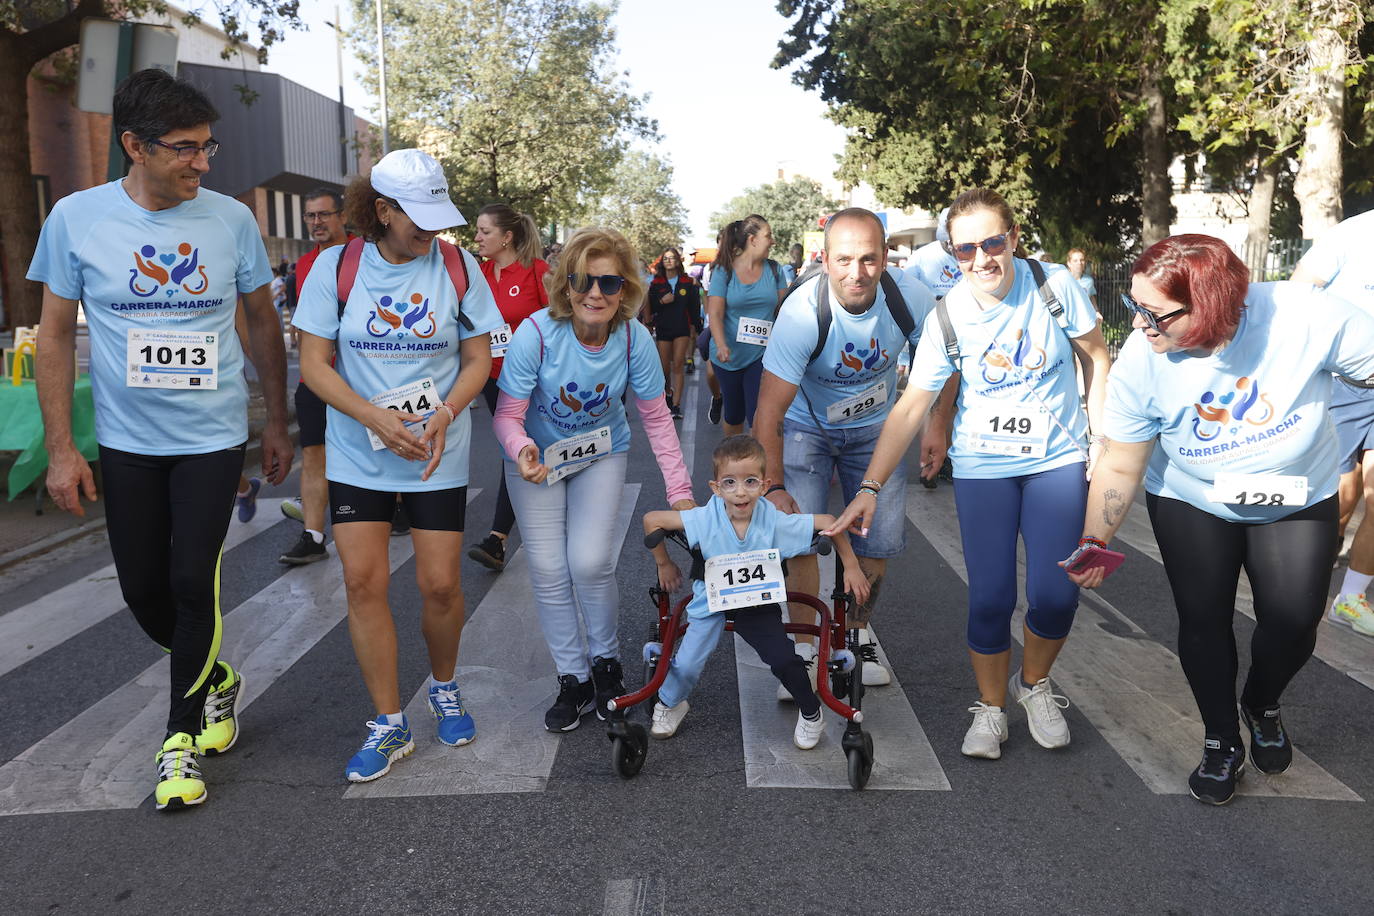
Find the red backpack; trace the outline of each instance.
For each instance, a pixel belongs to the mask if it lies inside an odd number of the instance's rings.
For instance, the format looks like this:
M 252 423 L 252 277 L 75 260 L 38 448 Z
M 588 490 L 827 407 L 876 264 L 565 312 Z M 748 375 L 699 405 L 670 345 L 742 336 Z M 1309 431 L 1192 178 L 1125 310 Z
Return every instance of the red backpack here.
M 358 272 L 365 239 L 355 237 L 347 242 L 336 266 L 336 277 L 338 316 L 342 318 Z M 462 301 L 469 287 L 469 277 L 466 262 L 458 248 L 442 239 L 437 239 L 439 250 L 458 299 L 457 318 L 468 331 L 475 329 L 473 323 L 462 311 Z

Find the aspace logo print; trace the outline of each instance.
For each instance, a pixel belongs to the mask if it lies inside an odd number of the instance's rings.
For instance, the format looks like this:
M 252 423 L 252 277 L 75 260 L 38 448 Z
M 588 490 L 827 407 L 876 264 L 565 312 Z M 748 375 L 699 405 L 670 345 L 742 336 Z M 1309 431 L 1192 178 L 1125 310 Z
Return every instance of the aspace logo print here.
M 887 368 L 889 356 L 888 351 L 881 349 L 876 338 L 870 338 L 867 348 L 858 348 L 852 343 L 846 343 L 840 355 L 840 360 L 834 367 L 835 378 L 844 379 L 850 378 L 864 371 L 882 372 Z
M 437 326 L 430 308 L 430 300 L 417 291 L 409 296 L 408 305 L 387 295 L 381 296 L 375 309 L 370 312 L 366 327 L 367 333 L 373 338 L 391 338 L 400 341 L 410 334 L 423 340 L 435 335 Z
M 162 290 L 168 298 L 175 296 L 179 290 L 190 295 L 201 295 L 208 289 L 208 279 L 205 266 L 199 262 L 199 250 L 186 242 L 181 242 L 172 252 L 160 252 L 153 244 L 145 244 L 133 253 L 135 267 L 130 270 L 129 289 L 133 294 L 143 298 L 152 297 Z
M 561 419 L 567 419 L 578 413 L 584 413 L 593 418 L 601 417 L 609 409 L 610 397 L 608 386 L 604 383 L 598 383 L 594 387 L 580 386 L 576 381 L 570 381 L 560 386 L 558 398 L 551 400 L 547 409 L 552 415 Z
M 1003 382 L 1014 369 L 1032 372 L 1042 368 L 1047 360 L 1046 350 L 1032 344 L 1024 330 L 1017 330 L 1014 345 L 1008 346 L 995 342 L 982 354 L 982 376 L 987 383 L 995 385 Z
M 1205 391 L 1194 405 L 1196 414 L 1192 421 L 1193 434 L 1199 441 L 1211 441 L 1224 431 L 1234 434 L 1240 431 L 1243 424 L 1259 427 L 1267 426 L 1276 417 L 1276 412 L 1266 395 L 1262 393 L 1257 379 L 1242 377 L 1235 382 L 1234 390 L 1218 395 L 1211 391 Z

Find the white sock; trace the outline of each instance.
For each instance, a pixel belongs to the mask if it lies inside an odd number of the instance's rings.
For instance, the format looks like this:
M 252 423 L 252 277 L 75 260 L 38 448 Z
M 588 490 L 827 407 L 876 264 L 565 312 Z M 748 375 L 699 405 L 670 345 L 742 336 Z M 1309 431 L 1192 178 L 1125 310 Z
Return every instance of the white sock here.
M 456 677 L 446 681 L 441 681 L 431 673 L 426 686 L 427 691 L 430 691 L 437 687 L 451 688 L 456 686 Z
M 1353 568 L 1348 568 L 1344 575 L 1340 591 L 1342 595 L 1364 594 L 1370 583 L 1374 579 L 1374 575 L 1356 572 Z
M 317 544 L 322 544 L 324 540 L 324 532 L 311 529 L 305 529 L 306 533 L 310 535 L 313 541 Z
M 389 725 L 396 726 L 400 726 L 404 724 L 404 713 L 397 713 L 395 714 L 381 714 L 377 716 L 376 721 Z

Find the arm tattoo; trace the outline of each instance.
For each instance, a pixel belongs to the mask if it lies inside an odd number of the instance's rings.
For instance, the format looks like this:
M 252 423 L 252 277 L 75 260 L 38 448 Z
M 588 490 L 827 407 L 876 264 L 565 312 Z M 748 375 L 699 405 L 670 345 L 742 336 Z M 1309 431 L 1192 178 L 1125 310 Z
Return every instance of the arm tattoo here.
M 1102 519 L 1104 524 L 1113 529 L 1120 524 L 1128 508 L 1128 504 L 1123 493 L 1117 489 L 1111 488 L 1105 491 L 1103 495 Z

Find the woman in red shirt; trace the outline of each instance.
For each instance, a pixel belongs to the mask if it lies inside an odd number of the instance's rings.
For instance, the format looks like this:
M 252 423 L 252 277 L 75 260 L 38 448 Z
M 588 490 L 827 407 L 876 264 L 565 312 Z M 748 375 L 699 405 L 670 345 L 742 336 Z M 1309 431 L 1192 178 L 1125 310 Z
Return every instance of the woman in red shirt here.
M 701 327 L 700 286 L 685 270 L 680 250 L 668 247 L 660 256 L 647 298 L 647 304 L 668 389 L 668 403 L 674 418 L 682 418 L 681 403 L 684 392 L 685 362 L 696 333 Z
M 490 410 L 495 413 L 498 392 L 497 383 L 509 339 L 521 322 L 549 303 L 543 280 L 549 265 L 539 257 L 541 242 L 538 229 L 532 217 L 503 204 L 494 204 L 481 209 L 475 221 L 477 250 L 482 259 L 481 270 L 491 288 L 506 326 L 491 335 L 492 368 L 483 393 Z M 503 475 L 499 475 L 500 483 L 494 520 L 490 535 L 468 550 L 469 557 L 494 571 L 502 571 L 505 563 L 505 540 L 516 522 Z

